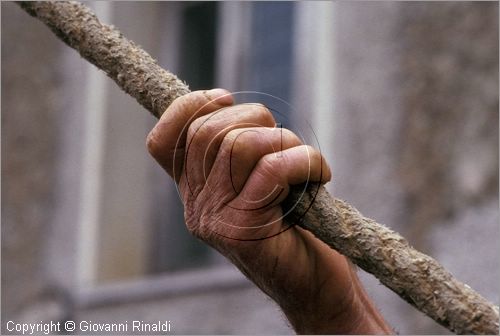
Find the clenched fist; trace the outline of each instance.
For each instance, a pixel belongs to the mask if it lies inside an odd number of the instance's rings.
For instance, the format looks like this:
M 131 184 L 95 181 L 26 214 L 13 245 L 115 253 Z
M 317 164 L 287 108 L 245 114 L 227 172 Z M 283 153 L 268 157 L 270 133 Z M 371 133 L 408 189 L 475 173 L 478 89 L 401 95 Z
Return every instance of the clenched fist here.
M 366 295 L 353 268 L 346 258 L 330 248 L 307 231 L 284 220 L 280 204 L 287 196 L 291 185 L 303 183 L 308 181 L 326 183 L 331 179 L 331 171 L 319 151 L 302 143 L 294 133 L 286 129 L 277 128 L 272 114 L 265 106 L 258 104 L 234 104 L 230 93 L 221 89 L 192 92 L 174 101 L 148 136 L 147 145 L 150 153 L 178 185 L 185 209 L 185 218 L 188 230 L 197 237 L 209 244 L 232 261 L 244 274 L 280 305 L 293 327 L 300 333 L 380 333 L 390 333 L 391 331 Z

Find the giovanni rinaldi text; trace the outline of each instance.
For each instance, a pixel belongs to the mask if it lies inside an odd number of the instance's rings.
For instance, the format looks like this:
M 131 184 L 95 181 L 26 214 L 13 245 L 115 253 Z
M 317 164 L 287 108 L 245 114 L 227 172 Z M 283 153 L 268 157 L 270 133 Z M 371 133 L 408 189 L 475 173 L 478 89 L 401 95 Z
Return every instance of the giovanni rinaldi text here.
M 41 321 L 37 323 L 18 323 L 14 321 L 6 321 L 6 327 L 7 331 L 14 333 L 25 335 L 42 334 L 57 334 L 65 332 L 71 332 L 75 331 L 86 332 L 97 332 L 101 333 L 112 332 L 128 332 L 145 333 L 164 334 L 172 331 L 172 322 L 168 320 L 150 322 L 150 321 L 137 320 L 118 322 L 98 322 L 82 320 L 83 321 L 47 322 Z

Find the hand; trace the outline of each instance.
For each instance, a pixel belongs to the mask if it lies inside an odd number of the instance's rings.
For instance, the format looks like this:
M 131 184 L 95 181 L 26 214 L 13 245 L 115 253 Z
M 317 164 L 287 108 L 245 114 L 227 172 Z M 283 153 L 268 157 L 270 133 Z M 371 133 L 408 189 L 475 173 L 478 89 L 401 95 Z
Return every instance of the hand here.
M 147 143 L 150 153 L 178 184 L 185 209 L 185 221 L 190 232 L 215 248 L 229 259 L 249 278 L 279 304 L 295 329 L 301 333 L 387 333 L 391 332 L 366 295 L 349 261 L 305 230 L 284 221 L 280 204 L 287 196 L 290 185 L 311 181 L 325 183 L 331 179 L 330 169 L 318 150 L 302 144 L 296 135 L 287 129 L 275 128 L 275 121 L 270 111 L 260 104 L 247 104 L 233 105 L 233 98 L 226 90 L 214 90 L 192 92 L 174 101 L 148 136 Z

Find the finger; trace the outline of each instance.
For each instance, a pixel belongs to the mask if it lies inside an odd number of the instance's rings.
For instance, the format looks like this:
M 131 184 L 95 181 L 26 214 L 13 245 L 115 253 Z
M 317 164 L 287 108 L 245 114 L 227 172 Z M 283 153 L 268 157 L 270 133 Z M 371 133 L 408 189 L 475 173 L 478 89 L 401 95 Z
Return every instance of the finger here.
M 264 106 L 260 104 L 243 104 L 221 109 L 199 118 L 192 123 L 188 131 L 186 153 L 185 165 L 184 169 L 186 173 L 187 186 L 191 195 L 197 195 L 203 188 L 206 181 L 206 178 L 211 170 L 221 144 L 226 134 L 235 129 L 260 126 L 269 127 L 275 127 L 275 121 L 270 111 Z
M 259 161 L 246 182 L 240 194 L 227 204 L 235 208 L 242 209 L 259 209 L 273 206 L 280 203 L 285 199 L 289 192 L 289 186 L 309 182 L 316 182 L 327 183 L 331 178 L 331 170 L 319 151 L 307 145 L 301 145 L 284 150 L 280 152 L 263 156 Z
M 234 198 L 240 191 L 257 163 L 264 155 L 281 151 L 293 147 L 298 146 L 302 144 L 301 140 L 290 130 L 281 128 L 257 127 L 251 128 L 242 128 L 233 130 L 227 133 L 221 145 L 209 176 L 208 176 L 205 188 L 212 189 L 211 193 L 216 193 L 232 194 Z
M 191 123 L 198 117 L 202 116 L 217 110 L 223 107 L 232 105 L 233 99 L 231 95 L 228 91 L 221 89 L 215 89 L 207 91 L 195 91 L 185 95 L 175 100 L 167 109 L 153 129 L 149 134 L 147 138 L 147 146 L 150 153 L 156 160 L 167 172 L 171 176 L 175 178 L 173 175 L 174 171 L 180 172 L 185 153 L 184 151 L 187 132 Z
M 214 223 L 207 228 L 221 236 L 239 240 L 253 240 L 272 236 L 281 232 L 287 228 L 282 225 L 283 214 L 279 204 L 286 198 L 290 189 L 289 185 L 304 183 L 310 181 L 325 183 L 331 179 L 330 169 L 318 150 L 308 146 L 300 145 L 275 153 L 266 154 L 260 158 L 245 183 L 241 193 L 234 197 L 229 197 L 230 193 L 220 191 L 224 189 L 224 185 L 219 184 L 217 189 L 205 188 L 199 196 L 205 198 L 216 208 L 224 207 L 224 216 L 216 216 L 210 220 Z M 246 218 L 246 220 L 234 222 L 234 218 Z M 217 172 L 218 162 L 217 161 L 212 172 Z M 208 184 L 214 184 L 210 175 Z

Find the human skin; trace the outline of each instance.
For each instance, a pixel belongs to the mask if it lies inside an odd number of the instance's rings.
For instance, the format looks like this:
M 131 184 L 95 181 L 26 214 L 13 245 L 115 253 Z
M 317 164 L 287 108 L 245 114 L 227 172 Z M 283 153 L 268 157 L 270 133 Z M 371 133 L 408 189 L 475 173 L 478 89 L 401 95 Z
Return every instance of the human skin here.
M 214 89 L 209 91 L 195 91 L 179 98 L 172 103 L 147 137 L 147 147 L 153 157 L 177 183 L 185 209 L 186 226 L 190 232 L 216 249 L 230 260 L 251 280 L 280 306 L 296 332 L 303 334 L 388 334 L 393 332 L 370 300 L 357 277 L 355 269 L 346 258 L 330 248 L 307 231 L 284 220 L 280 204 L 289 193 L 289 186 L 309 181 L 325 183 L 331 179 L 330 168 L 317 149 L 303 145 L 298 137 L 287 129 L 275 128 L 275 121 L 270 111 L 260 104 L 246 104 L 234 105 L 232 96 L 226 90 Z

